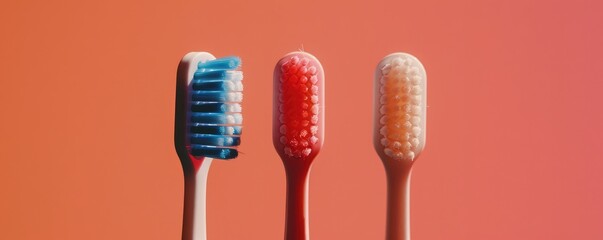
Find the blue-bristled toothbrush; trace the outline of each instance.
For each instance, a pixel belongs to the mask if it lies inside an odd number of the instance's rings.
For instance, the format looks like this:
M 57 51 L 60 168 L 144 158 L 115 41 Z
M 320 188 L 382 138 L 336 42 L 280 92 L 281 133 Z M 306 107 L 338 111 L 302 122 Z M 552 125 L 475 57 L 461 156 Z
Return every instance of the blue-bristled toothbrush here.
M 240 137 L 242 125 L 241 103 L 243 87 L 242 83 L 243 75 L 239 70 L 241 62 L 239 57 L 228 57 L 217 59 L 209 53 L 203 52 L 192 52 L 185 55 L 178 66 L 177 77 L 176 109 L 175 120 L 175 147 L 182 164 L 185 178 L 184 212 L 182 240 L 206 240 L 206 189 L 208 172 L 212 159 L 232 159 L 238 156 L 237 147 L 240 143 Z

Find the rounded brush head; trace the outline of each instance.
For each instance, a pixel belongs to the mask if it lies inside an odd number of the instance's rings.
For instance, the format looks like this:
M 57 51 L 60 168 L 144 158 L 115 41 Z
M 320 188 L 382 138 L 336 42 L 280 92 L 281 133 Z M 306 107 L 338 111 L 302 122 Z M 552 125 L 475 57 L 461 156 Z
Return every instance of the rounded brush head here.
M 196 159 L 204 158 L 231 159 L 238 156 L 237 147 L 240 143 L 240 137 L 242 125 L 241 103 L 243 86 L 241 82 L 243 77 L 242 72 L 238 70 L 242 61 L 237 57 L 228 57 L 217 59 L 211 54 L 203 52 L 192 52 L 184 56 L 179 65 L 178 70 L 175 143 L 177 150 L 181 158 Z
M 423 66 L 416 57 L 406 53 L 394 53 L 383 58 L 376 67 L 374 89 L 374 123 L 373 142 L 376 150 L 382 160 L 403 161 L 411 164 L 419 155 L 425 146 L 426 128 L 426 74 Z
M 292 52 L 281 58 L 275 66 L 273 78 L 274 82 L 273 127 L 273 143 L 276 150 L 283 159 L 313 159 L 318 153 L 324 141 L 324 71 L 319 61 L 311 54 L 304 52 Z

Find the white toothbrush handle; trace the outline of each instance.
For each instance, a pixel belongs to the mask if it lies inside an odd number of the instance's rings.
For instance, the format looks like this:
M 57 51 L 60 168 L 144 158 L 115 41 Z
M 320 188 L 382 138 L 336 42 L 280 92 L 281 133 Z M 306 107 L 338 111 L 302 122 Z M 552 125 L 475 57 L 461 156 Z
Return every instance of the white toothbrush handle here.
M 184 214 L 182 240 L 207 240 L 206 221 L 206 191 L 209 168 L 213 159 L 209 158 L 205 158 L 197 172 L 192 174 L 185 174 L 185 185 L 184 208 Z

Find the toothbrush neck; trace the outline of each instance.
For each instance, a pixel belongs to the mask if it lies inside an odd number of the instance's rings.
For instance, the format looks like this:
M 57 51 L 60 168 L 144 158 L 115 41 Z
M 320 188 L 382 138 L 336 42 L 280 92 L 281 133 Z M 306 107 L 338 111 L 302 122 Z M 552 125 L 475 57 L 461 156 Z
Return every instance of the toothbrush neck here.
M 386 168 L 387 180 L 387 207 L 386 230 L 386 240 L 410 240 L 410 185 L 411 167 L 398 168 L 392 167 Z
M 285 164 L 287 183 L 287 194 L 286 213 L 285 240 L 309 240 L 309 228 L 308 205 L 308 191 L 309 175 L 311 164 L 308 160 L 303 159 L 298 162 L 292 162 L 293 160 Z
M 183 218 L 183 225 L 182 240 L 206 240 L 206 191 L 208 171 L 212 161 L 211 157 L 200 160 L 199 167 L 191 171 L 185 171 L 184 211 Z

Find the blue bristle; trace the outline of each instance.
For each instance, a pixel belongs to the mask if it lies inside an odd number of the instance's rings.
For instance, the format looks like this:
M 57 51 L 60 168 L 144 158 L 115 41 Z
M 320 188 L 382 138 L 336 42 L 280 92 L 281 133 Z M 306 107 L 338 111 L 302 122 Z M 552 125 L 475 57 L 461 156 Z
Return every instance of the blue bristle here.
M 231 107 L 226 103 L 203 102 L 198 101 L 197 102 L 193 102 L 191 105 L 191 110 L 194 112 L 202 112 L 225 113 L 230 111 Z
M 240 137 L 234 136 L 211 135 L 205 134 L 192 134 L 191 137 L 191 143 L 194 144 L 204 145 L 215 146 L 236 146 L 240 145 Z
M 215 91 L 228 91 L 230 90 L 228 81 L 199 81 L 197 80 L 192 82 L 192 89 L 194 90 Z
M 210 126 L 197 123 L 190 125 L 190 132 L 193 133 L 204 134 L 225 135 L 240 135 L 242 132 L 242 127 L 240 126 Z
M 199 69 L 205 68 L 212 69 L 221 69 L 230 70 L 235 69 L 239 67 L 241 62 L 240 58 L 235 56 L 230 56 L 232 57 L 225 57 L 197 64 Z
M 231 102 L 235 99 L 231 99 L 231 96 L 229 96 L 228 92 L 220 91 L 192 91 L 192 95 L 191 100 L 194 101 L 218 102 Z
M 223 70 L 218 70 L 214 71 L 198 71 L 194 73 L 193 81 L 194 80 L 227 80 L 229 75 L 228 75 L 227 71 Z
M 212 158 L 225 159 L 230 159 L 234 158 L 238 156 L 238 151 L 234 149 L 226 148 L 222 148 L 200 145 L 193 145 L 195 144 L 191 145 L 191 153 L 195 156 L 203 156 Z

